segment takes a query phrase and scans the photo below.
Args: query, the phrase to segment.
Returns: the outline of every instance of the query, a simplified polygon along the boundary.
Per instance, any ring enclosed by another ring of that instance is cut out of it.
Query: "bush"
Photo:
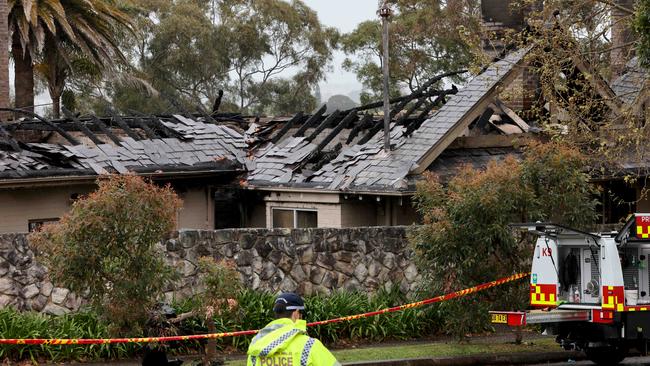
[[[9,307],[0,310],[0,338],[109,338],[108,326],[100,320],[96,314],[89,312],[83,312],[55,317],[32,312],[19,312]],[[64,346],[44,345],[0,345],[0,359],[20,361],[27,359],[35,362],[40,359],[56,362],[75,360],[79,361],[105,359],[110,359],[130,357],[136,354],[141,346],[132,344],[114,345],[68,345]]]
[[[413,230],[410,239],[418,254],[419,266],[432,295],[469,287],[520,272],[529,272],[533,248],[530,236],[514,232],[509,228],[508,223],[552,220],[556,223],[581,228],[595,221],[595,192],[583,171],[584,160],[579,153],[558,143],[531,145],[525,152],[523,162],[510,157],[504,161],[490,163],[484,172],[466,167],[445,186],[432,174],[419,184],[415,200],[417,208],[424,218],[424,225]],[[529,286],[522,282],[515,285],[509,285],[438,305],[441,315],[445,319],[444,330],[461,337],[468,333],[487,330],[490,326],[487,310],[494,307],[502,310],[526,308]]]
[[[437,310],[431,306],[405,310],[400,312],[344,322],[311,327],[307,330],[311,335],[327,343],[345,342],[349,341],[360,342],[382,341],[388,339],[412,339],[430,336],[439,330]],[[395,287],[390,291],[382,290],[372,295],[359,292],[337,292],[327,295],[306,296],[307,322],[323,320],[373,311],[403,304],[410,301]],[[238,309],[214,318],[217,332],[260,329],[273,319],[272,309],[275,295],[265,292],[243,289],[237,297]],[[244,351],[248,348],[251,337],[236,337],[219,340],[219,347],[229,347]],[[208,332],[204,319],[197,317],[184,324],[184,331],[193,334]],[[176,305],[178,313],[190,311],[198,305],[196,300],[188,299]]]
[[[175,228],[177,212],[181,202],[170,187],[158,187],[134,175],[121,175],[99,180],[97,191],[75,202],[70,212],[63,216],[59,223],[45,226],[42,231],[31,235],[30,239],[40,251],[43,260],[48,267],[54,282],[77,293],[86,295],[94,307],[112,326],[115,334],[126,335],[139,334],[149,315],[149,311],[161,296],[163,291],[174,278],[174,270],[164,263],[162,254],[154,246]]]
[[[379,341],[413,339],[431,336],[440,330],[438,312],[434,305],[395,313],[308,328],[309,334],[327,343],[348,342],[375,342]],[[110,338],[109,326],[94,312],[84,312],[56,317],[30,312],[18,312],[10,308],[0,309],[0,338]],[[113,344],[109,345],[72,345],[64,346],[42,345],[36,346],[14,345],[0,345],[0,358],[12,360],[43,360],[57,362],[128,358],[138,357],[143,346],[138,344]],[[381,291],[370,296],[360,292],[338,292],[328,295],[318,295],[306,297],[307,321],[323,320],[372,311],[403,304],[410,301],[395,287],[392,291]],[[260,329],[273,319],[272,307],[276,296],[267,292],[243,289],[237,295],[238,306],[213,317],[216,332]],[[208,334],[205,316],[197,310],[203,309],[204,302],[197,297],[173,304],[177,313],[196,312],[196,316],[184,320],[179,329],[181,334]],[[218,348],[223,349],[246,351],[252,336],[223,338],[218,341]],[[173,342],[168,351],[178,354],[195,353],[203,348],[205,341]]]

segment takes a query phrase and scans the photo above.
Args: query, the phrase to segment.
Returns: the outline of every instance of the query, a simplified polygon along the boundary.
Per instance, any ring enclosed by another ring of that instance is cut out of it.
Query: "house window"
[[[28,232],[33,232],[40,231],[43,225],[49,223],[58,222],[60,218],[49,218],[47,219],[37,219],[29,220],[28,223]]]
[[[272,227],[277,228],[312,228],[317,227],[318,217],[317,210],[286,208],[272,208]]]

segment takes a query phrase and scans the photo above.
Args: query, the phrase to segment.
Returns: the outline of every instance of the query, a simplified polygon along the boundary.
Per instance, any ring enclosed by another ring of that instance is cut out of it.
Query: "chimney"
[[[483,39],[484,50],[489,54],[495,56],[505,47],[502,38],[508,30],[512,30],[516,32],[523,30],[527,24],[527,18],[532,11],[541,11],[543,0],[535,0],[531,5],[521,6],[521,0],[482,0],[481,4],[482,24],[487,34],[492,32],[496,35],[496,39]]]
[[[610,56],[610,60],[613,80],[623,73],[627,62],[633,55],[633,49],[631,42],[634,41],[634,34],[631,28],[631,14],[616,7],[612,7],[611,16],[612,23],[611,36],[612,42]],[[634,0],[615,0],[614,3],[633,12],[634,4]]]
[[[483,47],[485,52],[492,57],[498,56],[504,49],[506,45],[505,35],[509,30],[517,32],[521,31],[527,26],[527,22],[532,13],[541,12],[543,8],[543,0],[535,0],[524,6],[521,0],[481,0],[482,24],[487,34],[492,33],[496,34],[496,39],[483,39]],[[522,73],[521,77],[515,82],[518,86],[508,102],[510,106],[519,111],[529,111],[536,104],[539,99],[541,91],[539,79],[534,69],[525,68]]]
[[[482,18],[484,23],[493,23],[505,28],[509,28],[517,30],[521,30],[525,24],[524,13],[521,9],[517,9],[513,6],[519,1],[509,0],[481,0],[481,6]]]

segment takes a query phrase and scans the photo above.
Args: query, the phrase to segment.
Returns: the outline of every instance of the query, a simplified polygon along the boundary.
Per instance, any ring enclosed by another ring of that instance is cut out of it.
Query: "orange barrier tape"
[[[213,339],[256,334],[259,330],[249,330],[243,331],[181,336],[157,337],[131,338],[95,339],[0,339],[0,344],[29,345],[79,345],[102,344],[133,343],[158,343],[176,341],[183,341]],[[486,283],[459,291],[425,300],[399,306],[361,314],[314,322],[308,324],[308,326],[314,326],[347,321],[415,308],[434,303],[445,301],[464,296],[498,286],[527,277],[531,274],[529,273],[521,273],[509,277]]]

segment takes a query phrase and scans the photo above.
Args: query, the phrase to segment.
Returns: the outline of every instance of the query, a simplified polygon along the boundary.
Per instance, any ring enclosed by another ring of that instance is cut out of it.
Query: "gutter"
[[[58,186],[73,183],[94,183],[99,179],[103,179],[107,175],[98,175],[93,171],[89,169],[85,170],[81,170],[75,169],[74,172],[82,175],[66,175],[41,177],[21,178],[8,179],[0,180],[0,189],[7,188],[21,188],[41,186]],[[235,174],[244,172],[241,170],[209,170],[201,169],[199,170],[171,171],[167,172],[158,171],[142,172],[134,171],[138,176],[156,179],[181,179],[206,177],[230,173]]]

